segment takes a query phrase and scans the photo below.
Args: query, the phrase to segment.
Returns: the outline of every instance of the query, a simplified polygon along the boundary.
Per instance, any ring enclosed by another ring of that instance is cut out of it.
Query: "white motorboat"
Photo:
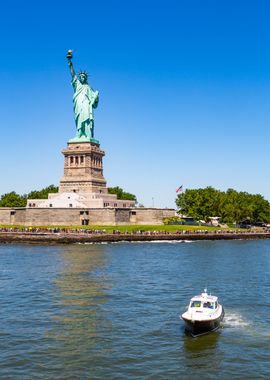
[[[216,330],[220,327],[220,323],[223,319],[225,314],[223,306],[218,303],[218,297],[212,295],[208,295],[206,289],[204,289],[204,292],[197,296],[192,297],[189,304],[187,311],[182,314],[181,317],[185,323],[185,327],[186,331],[190,333],[194,337],[208,333]]]

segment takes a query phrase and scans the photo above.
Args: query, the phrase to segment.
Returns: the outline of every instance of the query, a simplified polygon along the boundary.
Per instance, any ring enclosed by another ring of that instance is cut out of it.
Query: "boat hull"
[[[225,313],[223,308],[222,306],[222,311],[220,315],[220,316],[215,319],[207,320],[199,320],[201,321],[196,320],[192,320],[185,318],[182,317],[185,323],[185,328],[186,332],[192,335],[193,337],[209,333],[217,330],[220,326],[220,324],[224,317]]]

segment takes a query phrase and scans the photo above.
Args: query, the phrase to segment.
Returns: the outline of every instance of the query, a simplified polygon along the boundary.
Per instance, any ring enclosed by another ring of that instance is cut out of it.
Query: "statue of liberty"
[[[68,63],[70,70],[72,78],[72,85],[74,90],[73,101],[73,106],[77,131],[76,138],[69,141],[89,141],[94,140],[94,123],[93,108],[97,108],[99,99],[99,92],[93,90],[87,81],[88,79],[88,74],[84,71],[80,71],[77,76],[74,70],[72,62],[72,52],[73,51],[69,50],[67,55]]]

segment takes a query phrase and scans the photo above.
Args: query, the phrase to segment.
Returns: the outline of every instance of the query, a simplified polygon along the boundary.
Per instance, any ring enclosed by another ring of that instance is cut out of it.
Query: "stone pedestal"
[[[91,142],[68,142],[67,148],[62,150],[64,157],[64,175],[60,181],[59,193],[69,192],[84,193],[92,193],[107,194],[106,180],[103,176],[103,157],[105,156],[105,152],[100,149],[99,143]]]
[[[135,201],[118,199],[115,194],[109,194],[106,185],[106,181],[103,175],[103,159],[105,152],[101,150],[98,140],[84,141],[69,141],[66,149],[61,150],[64,156],[64,174],[60,181],[59,192],[48,194],[48,199],[35,199],[27,200],[27,208],[40,208],[44,209],[49,208],[62,210],[67,208],[86,210],[89,214],[89,210],[109,208],[118,209],[123,209],[135,207]],[[88,222],[83,210],[82,213],[84,223]]]

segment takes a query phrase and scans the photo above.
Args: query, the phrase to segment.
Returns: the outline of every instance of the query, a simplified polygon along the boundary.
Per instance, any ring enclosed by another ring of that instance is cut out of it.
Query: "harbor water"
[[[151,243],[83,244],[50,246],[42,245],[0,245],[1,324],[0,331],[0,378],[13,380],[20,379],[162,379],[270,379],[270,240],[246,241],[159,242]],[[185,335],[183,322],[179,318],[192,296],[201,293],[205,287],[214,295],[218,295],[226,313],[222,328],[217,332],[196,338]]]

